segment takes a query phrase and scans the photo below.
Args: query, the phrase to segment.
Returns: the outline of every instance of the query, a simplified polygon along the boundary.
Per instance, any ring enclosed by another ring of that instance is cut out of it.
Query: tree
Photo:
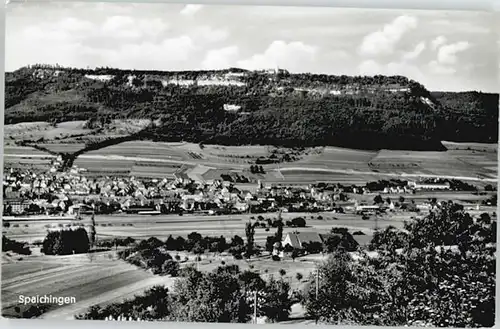
[[[363,270],[361,266],[355,266],[348,254],[344,252],[338,252],[331,255],[326,262],[322,264],[318,267],[319,275],[319,284],[318,295],[316,295],[316,287],[315,278],[311,277],[310,282],[312,282],[308,287],[305,297],[304,304],[308,315],[322,322],[338,324],[350,324],[354,323],[373,324],[381,324],[373,314],[378,314],[382,306],[375,306],[379,303],[384,306],[390,297],[385,292],[382,281],[375,274],[376,272],[370,269],[371,276],[367,275],[357,275],[357,272]],[[381,320],[384,322],[387,318]]]
[[[30,255],[31,251],[28,245],[24,243],[13,240],[10,239],[5,236],[2,236],[2,251],[7,252],[7,251],[11,251],[22,255]]]
[[[317,242],[313,241],[314,242],[306,243],[304,242],[302,245],[303,249],[307,252],[311,254],[319,253],[323,251],[323,245],[321,242]]]
[[[290,297],[290,287],[288,283],[282,279],[277,280],[271,277],[266,287],[265,295],[263,304],[260,307],[261,312],[272,322],[281,321],[287,320],[291,311],[292,303]]]
[[[89,229],[89,231],[90,247],[94,247],[96,242],[96,238],[95,219],[95,214],[92,214],[91,219],[91,225]]]
[[[255,229],[254,225],[250,222],[249,221],[246,225],[245,232],[247,240],[245,255],[247,258],[251,257],[254,253],[254,241]]]
[[[281,243],[281,242],[283,239],[283,223],[280,219],[280,221],[277,221],[276,226],[277,226],[277,230],[275,234],[275,239],[276,241]]]
[[[162,273],[165,274],[173,276],[171,277],[176,277],[178,276],[180,267],[178,262],[168,259],[162,265]]]
[[[304,218],[300,217],[297,217],[292,219],[292,225],[296,227],[306,227],[306,222]]]
[[[42,252],[48,255],[66,255],[76,253],[85,253],[89,251],[90,247],[90,242],[86,230],[83,228],[79,228],[74,230],[49,231],[42,244]]]
[[[380,194],[374,197],[374,203],[376,204],[380,204],[384,202],[383,199]]]
[[[303,276],[299,271],[296,275],[296,279],[300,282],[303,278]]]
[[[368,325],[392,325],[474,327],[490,326],[494,325],[495,253],[496,247],[488,244],[497,226],[479,221],[474,223],[461,206],[447,201],[424,218],[418,218],[405,226],[407,232],[402,235],[395,228],[389,228],[375,235],[371,245],[379,252],[379,257],[371,259],[365,256],[363,261],[353,262],[347,258],[328,262],[321,267],[319,300],[316,300],[314,287],[310,287],[306,304],[309,313],[319,317],[321,321],[329,323],[352,323]],[[334,295],[342,295],[343,305],[326,304]],[[340,277],[325,280],[324,274],[331,276],[335,273],[342,273]],[[398,247],[402,247],[400,252],[393,252]],[[329,292],[322,297],[324,291]]]
[[[200,255],[204,253],[205,252],[205,248],[203,248],[203,247],[199,241],[193,246],[192,252],[195,254]]]
[[[264,291],[266,287],[266,282],[262,279],[260,275],[254,272],[250,271],[247,270],[239,274],[239,279],[244,290],[247,291],[251,292],[258,291]]]
[[[233,275],[225,271],[208,273],[202,273],[192,269],[191,272],[181,280],[176,281],[174,285],[174,292],[176,298],[173,304],[173,317],[176,321],[199,322],[223,322],[234,323],[232,322],[245,323],[250,319],[251,309],[242,292],[240,281]]]
[[[178,250],[178,244],[176,243],[177,241],[176,239],[171,236],[173,235],[169,235],[169,236],[165,242],[165,249],[173,251]]]
[[[290,244],[286,244],[283,249],[284,252],[288,253],[292,253],[294,250],[294,249]]]
[[[484,188],[485,191],[495,191],[496,189],[493,185],[489,184],[487,184]]]
[[[224,236],[220,236],[218,240],[216,242],[216,248],[217,252],[221,253],[227,249],[228,247],[226,240]]]
[[[232,246],[244,246],[244,241],[240,236],[236,235],[232,238],[231,245]]]
[[[397,249],[407,246],[409,237],[408,237],[407,233],[398,230],[392,226],[388,226],[383,230],[379,230],[375,232],[368,246],[369,250],[385,250],[389,252],[395,253]]]

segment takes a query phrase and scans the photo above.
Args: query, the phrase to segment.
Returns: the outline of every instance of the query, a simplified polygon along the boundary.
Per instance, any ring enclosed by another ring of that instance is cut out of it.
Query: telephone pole
[[[317,264],[316,271],[316,307],[318,307],[318,303],[319,287],[319,268]],[[318,324],[319,316],[318,311],[316,311],[315,324]]]
[[[257,290],[255,290],[254,293],[254,324],[257,324]]]
[[[317,268],[316,271],[316,300],[318,300],[319,288],[319,268]]]

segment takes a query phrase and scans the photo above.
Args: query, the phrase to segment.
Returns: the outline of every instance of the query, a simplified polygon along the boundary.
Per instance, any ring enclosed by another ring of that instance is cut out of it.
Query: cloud
[[[424,50],[426,49],[426,45],[425,41],[423,41],[416,45],[416,47],[410,52],[408,52],[403,55],[403,59],[406,60],[413,60],[419,57]]]
[[[252,70],[280,67],[296,72],[302,71],[304,67],[313,63],[317,52],[317,48],[299,41],[287,43],[283,41],[273,41],[263,53],[254,55],[248,59],[239,61],[237,66]]]
[[[385,55],[389,55],[393,53],[397,44],[407,32],[417,27],[417,20],[415,17],[403,15],[396,18],[391,23],[387,24],[380,30],[369,34],[365,36],[359,48],[359,52],[363,55],[370,56]]]
[[[466,41],[462,41],[451,44],[445,45],[440,47],[438,53],[438,62],[441,64],[453,65],[457,63],[458,59],[457,55],[462,52],[467,50],[472,46]]]
[[[100,27],[100,33],[107,35],[111,35],[116,38],[139,38],[147,36],[154,36],[164,31],[168,28],[167,24],[158,18],[146,20],[144,19],[136,19],[130,16],[123,16],[114,16],[108,17]]]
[[[359,74],[368,76],[381,75],[393,76],[394,75],[402,75],[414,80],[421,81],[425,78],[423,73],[417,66],[409,64],[405,62],[396,62],[396,61],[385,64],[381,64],[374,60],[364,60],[358,67]]]
[[[220,42],[225,40],[229,37],[229,33],[227,30],[223,29],[213,28],[209,26],[202,26],[197,28],[192,32],[192,33],[195,37],[199,39],[199,43],[213,43]]]
[[[433,50],[434,50],[438,49],[441,45],[445,44],[447,40],[446,37],[442,36],[438,36],[432,41],[431,46]]]
[[[450,66],[446,65],[443,64],[435,60],[432,60],[428,65],[429,70],[434,74],[441,75],[450,75],[456,73],[456,69]]]
[[[188,4],[182,9],[180,13],[183,15],[187,16],[191,16],[195,14],[203,8],[203,5],[195,4]]]
[[[85,20],[79,19],[72,17],[68,17],[63,19],[57,23],[57,28],[60,29],[67,31],[76,32],[85,32],[93,30],[94,26],[91,22]]]
[[[360,64],[358,68],[359,72],[361,75],[372,76],[380,74],[382,74],[383,69],[381,65],[374,60],[365,60]]]
[[[115,49],[95,49],[97,48],[88,49],[85,55],[91,56],[104,65],[123,68],[130,68],[162,70],[168,70],[177,69],[185,63],[196,48],[192,39],[187,35],[177,37],[164,39],[160,42],[143,41],[142,43],[129,43]]]
[[[450,44],[445,44],[447,39],[441,36],[433,40],[432,44],[437,50],[437,59],[429,62],[427,66],[430,72],[436,75],[451,75],[457,73],[458,54],[467,50],[472,46],[466,41],[462,41]],[[469,69],[470,71],[470,66],[462,65],[461,69]]]
[[[229,46],[224,48],[213,50],[208,51],[206,56],[202,63],[202,67],[205,69],[224,69],[232,66],[236,59],[239,53],[239,48],[236,46]]]

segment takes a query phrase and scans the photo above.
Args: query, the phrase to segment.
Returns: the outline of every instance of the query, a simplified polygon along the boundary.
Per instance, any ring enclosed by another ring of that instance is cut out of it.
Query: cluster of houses
[[[352,187],[346,190],[340,186],[333,188],[321,188],[317,186],[300,187],[257,184],[247,184],[243,187],[224,180],[214,180],[210,182],[196,181],[184,175],[176,176],[172,179],[155,179],[144,181],[131,177],[125,178],[111,177],[93,178],[87,177],[81,169],[74,167],[65,172],[51,171],[43,174],[29,171],[5,170],[3,182],[3,195],[4,215],[19,214],[51,214],[75,216],[83,212],[104,213],[124,212],[129,213],[150,214],[196,212],[210,214],[256,212],[268,212],[280,209],[286,212],[329,211],[340,212],[344,210],[337,205],[348,202],[347,192],[366,194],[371,192],[365,187]],[[415,190],[424,189],[444,190],[449,188],[449,184],[409,182],[407,186],[385,188],[381,193],[411,193]],[[384,206],[371,204],[365,205],[355,205],[354,210],[358,212],[378,211]],[[395,207],[392,203],[387,208]]]
[[[208,214],[275,211],[280,207],[285,207],[285,211],[331,210],[334,202],[347,199],[340,190],[334,191],[321,190],[314,188],[264,186],[261,182],[240,189],[230,182],[218,180],[208,183],[195,181],[188,177],[177,177],[173,179],[156,179],[144,181],[132,177],[128,178],[105,177],[101,178],[90,178],[75,169],[63,172],[40,173],[10,169],[5,172],[3,182],[4,215],[30,213],[67,215],[76,215],[82,212],[108,213],[119,211],[130,213],[153,214],[183,212],[203,212]],[[90,211],[90,204],[95,205]]]

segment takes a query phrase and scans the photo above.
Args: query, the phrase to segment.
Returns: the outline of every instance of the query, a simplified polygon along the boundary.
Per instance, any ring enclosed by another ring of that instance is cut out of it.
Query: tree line
[[[254,292],[258,293],[257,316],[265,316],[272,321],[279,321],[287,319],[290,313],[292,303],[290,285],[282,279],[269,278],[265,280],[258,274],[252,271],[241,271],[237,265],[225,265],[217,268],[211,272],[201,272],[192,267],[183,268],[180,272],[180,277],[175,283],[172,291],[164,287],[153,287],[142,295],[121,303],[115,303],[104,307],[98,306],[92,306],[85,312],[74,318],[84,320],[88,319],[101,320],[108,318],[116,319],[122,317],[134,319],[171,321],[245,323],[252,319],[254,302]]]

